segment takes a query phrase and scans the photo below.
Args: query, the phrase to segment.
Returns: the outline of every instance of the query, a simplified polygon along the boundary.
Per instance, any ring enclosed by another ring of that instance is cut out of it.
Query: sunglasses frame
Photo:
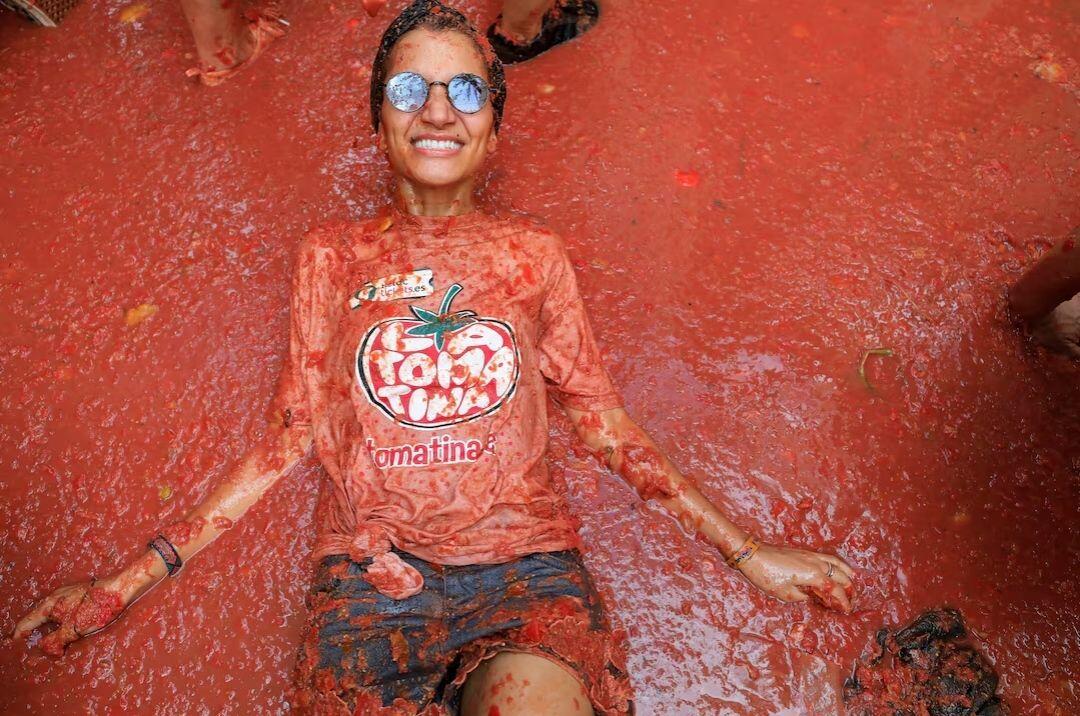
[[[456,111],[469,115],[479,113],[489,102],[491,97],[495,92],[483,78],[471,73],[459,73],[453,76],[448,82],[436,81],[429,81],[419,73],[410,70],[406,70],[389,77],[384,85],[384,95],[389,103],[395,110],[406,113],[418,112],[424,108],[431,95],[431,87],[438,85],[442,86],[447,92],[447,100]],[[425,85],[425,92],[423,100],[415,110],[406,110],[399,107],[391,100],[389,89],[391,82],[403,75],[410,75],[419,78]],[[450,94],[450,84],[462,77],[468,82],[475,80],[483,90],[483,98],[477,109],[473,111],[468,111],[457,106]]]

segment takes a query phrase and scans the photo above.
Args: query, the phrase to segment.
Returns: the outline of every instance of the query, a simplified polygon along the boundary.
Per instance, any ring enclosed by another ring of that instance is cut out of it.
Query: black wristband
[[[183,562],[177,550],[167,538],[160,534],[154,539],[147,546],[159,554],[165,565],[169,576],[175,575],[183,567]]]

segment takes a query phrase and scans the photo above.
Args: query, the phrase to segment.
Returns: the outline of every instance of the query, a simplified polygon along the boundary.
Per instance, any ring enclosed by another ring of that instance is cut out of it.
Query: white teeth
[[[460,142],[452,140],[417,139],[413,144],[418,148],[428,150],[455,150],[464,145]]]

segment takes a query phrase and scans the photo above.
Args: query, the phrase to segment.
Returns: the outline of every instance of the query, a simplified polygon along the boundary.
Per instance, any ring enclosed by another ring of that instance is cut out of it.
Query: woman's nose
[[[430,87],[428,99],[422,111],[422,120],[434,126],[444,126],[453,122],[455,118],[454,110],[449,100],[446,86],[437,84]]]

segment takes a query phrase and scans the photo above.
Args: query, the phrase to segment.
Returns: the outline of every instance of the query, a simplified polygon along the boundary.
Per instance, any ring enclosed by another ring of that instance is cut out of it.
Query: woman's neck
[[[417,187],[405,181],[399,180],[395,193],[395,203],[401,211],[416,216],[426,216],[431,217],[460,215],[474,211],[473,190],[473,182],[446,188]]]

